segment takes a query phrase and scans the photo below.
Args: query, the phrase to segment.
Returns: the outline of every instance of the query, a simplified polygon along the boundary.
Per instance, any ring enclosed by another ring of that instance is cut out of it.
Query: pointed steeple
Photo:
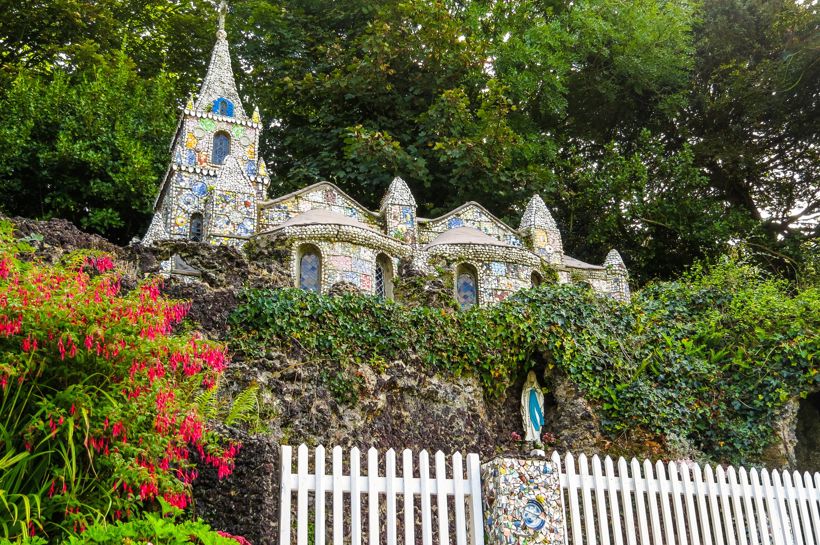
[[[259,106],[255,106],[254,109],[251,119],[251,121],[258,124],[261,123],[261,118],[258,107]]]
[[[557,225],[541,197],[535,193],[528,203],[520,223],[519,229],[524,230],[530,228],[557,229]]]
[[[417,240],[417,225],[416,221],[417,205],[409,187],[403,179],[396,176],[391,182],[380,204],[380,212],[383,216],[385,231],[388,235],[413,245]]]
[[[607,255],[604,262],[604,267],[612,267],[626,271],[626,267],[618,251],[612,248]]]
[[[415,209],[417,205],[408,185],[406,183],[401,177],[396,176],[391,182],[381,202],[380,210],[383,210],[389,204],[394,204],[398,205],[411,206]]]
[[[611,249],[607,255],[604,262],[604,266],[607,270],[606,278],[609,284],[609,295],[623,302],[629,302],[631,294],[628,282],[628,272],[624,263],[619,253],[615,249]]]
[[[528,203],[520,223],[519,232],[525,236],[532,251],[552,263],[561,263],[563,259],[563,248],[561,234],[553,217],[540,196],[535,193]]]
[[[233,112],[233,116],[242,119],[247,117],[240,100],[233,74],[226,31],[224,29],[225,17],[227,10],[227,4],[222,0],[219,7],[219,27],[216,34],[217,40],[213,50],[208,70],[195,103],[195,110],[209,112],[214,111],[214,102],[220,98],[226,99],[232,105],[227,110]],[[215,113],[219,113],[218,106]]]

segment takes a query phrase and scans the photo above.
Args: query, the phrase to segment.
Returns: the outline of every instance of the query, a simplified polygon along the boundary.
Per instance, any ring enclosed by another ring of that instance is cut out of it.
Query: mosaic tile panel
[[[481,300],[489,303],[502,301],[518,290],[530,288],[533,268],[525,265],[495,261],[479,264]]]
[[[288,198],[277,201],[260,210],[260,227],[261,231],[267,231],[304,212],[315,209],[325,209],[349,217],[353,218],[362,223],[376,226],[377,224],[373,217],[360,205],[329,184],[321,184],[315,190],[295,194]]]
[[[485,540],[488,545],[563,544],[566,532],[558,469],[553,462],[546,459],[527,459],[499,458],[482,465],[481,475],[483,508],[485,523]]]
[[[363,246],[345,242],[316,241],[309,243],[319,248],[321,255],[321,290],[324,294],[335,284],[339,282],[351,282],[365,294],[373,294],[375,287],[375,268],[377,251]],[[294,278],[298,278],[300,274],[296,261],[301,243],[294,243],[293,254],[292,273]]]
[[[436,220],[420,223],[418,227],[418,238],[420,243],[427,244],[431,242],[440,234],[448,230],[464,226],[475,228],[501,241],[516,247],[524,247],[523,243],[519,237],[515,235],[510,228],[501,223],[477,206],[469,205],[451,214]]]

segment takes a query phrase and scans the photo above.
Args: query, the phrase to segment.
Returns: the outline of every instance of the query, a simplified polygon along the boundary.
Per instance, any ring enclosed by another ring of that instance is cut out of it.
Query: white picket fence
[[[585,456],[581,454],[576,462],[570,453],[562,460],[555,452],[551,459],[561,467],[560,477],[566,508],[569,539],[573,545],[638,545],[820,545],[820,474],[760,471],[706,466],[702,471],[699,466],[645,461],[641,464],[635,458],[629,464],[621,457],[616,464],[607,456],[603,462],[596,456],[592,457],[591,469]]]
[[[437,542],[446,545],[450,543],[451,528],[455,532],[455,545],[483,545],[483,535],[479,459],[477,454],[467,454],[465,476],[462,456],[458,453],[452,455],[452,477],[447,477],[447,460],[441,450],[435,454],[435,476],[430,476],[430,456],[423,449],[418,455],[418,477],[414,473],[413,453],[409,450],[403,450],[401,476],[397,475],[396,454],[391,448],[384,456],[384,473],[379,472],[382,466],[378,451],[372,447],[367,453],[367,474],[361,475],[360,451],[356,448],[350,450],[347,474],[344,469],[342,448],[337,446],[332,449],[332,473],[327,473],[324,447],[320,446],[314,450],[312,469],[309,449],[303,444],[297,449],[297,470],[293,472],[291,446],[281,446],[280,545],[291,545],[292,495],[296,492],[296,545],[325,545],[329,533],[335,545],[350,544],[361,545],[363,535],[363,513],[362,496],[365,495],[367,545],[396,544],[401,529],[404,544],[415,544],[418,532],[424,545],[433,544],[433,527],[437,527]],[[331,511],[326,511],[328,495],[331,500]]]
[[[815,475],[762,470],[729,469],[683,465],[619,460],[579,457],[552,455],[552,461],[559,467],[568,544],[583,545],[820,545],[820,472]],[[296,494],[296,545],[325,545],[330,534],[334,545],[361,545],[366,532],[368,545],[394,545],[400,541],[407,545],[415,545],[417,534],[422,545],[432,545],[434,529],[437,543],[449,545],[454,532],[456,545],[484,545],[479,458],[476,454],[468,454],[465,476],[461,454],[451,456],[452,477],[447,476],[447,460],[442,452],[435,453],[435,475],[430,476],[430,458],[426,450],[418,453],[418,476],[415,475],[413,453],[403,450],[401,476],[397,475],[396,454],[391,448],[382,459],[373,447],[367,453],[367,474],[362,476],[360,450],[353,448],[345,465],[341,447],[333,448],[331,474],[327,473],[324,447],[318,446],[311,457],[309,449],[303,444],[298,449],[297,468],[294,474],[291,446],[281,446],[280,545],[291,545],[292,495]]]

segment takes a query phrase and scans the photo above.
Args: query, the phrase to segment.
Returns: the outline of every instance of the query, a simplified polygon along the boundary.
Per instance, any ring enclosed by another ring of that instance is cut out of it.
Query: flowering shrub
[[[131,519],[144,510],[155,510],[158,497],[177,508],[187,507],[197,470],[190,452],[197,452],[200,460],[215,467],[221,478],[231,473],[239,445],[225,442],[207,427],[195,397],[202,391],[214,388],[226,365],[226,349],[195,334],[175,335],[171,329],[185,317],[188,305],[160,296],[160,279],[150,279],[124,294],[118,269],[109,255],[72,253],[57,266],[45,266],[25,255],[26,246],[13,240],[9,222],[0,222],[0,496],[0,529],[6,537],[35,534],[53,537],[63,532],[78,533],[94,522]]]

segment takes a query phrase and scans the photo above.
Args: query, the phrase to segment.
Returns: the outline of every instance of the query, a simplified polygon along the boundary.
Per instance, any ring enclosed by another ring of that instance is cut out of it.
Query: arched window
[[[375,295],[381,299],[393,299],[393,273],[392,262],[388,256],[384,254],[379,254],[376,261],[374,279]]]
[[[219,132],[214,135],[213,141],[212,158],[212,164],[222,164],[230,152],[230,136],[224,132]]]
[[[531,274],[531,287],[535,288],[536,287],[540,286],[543,282],[543,278],[541,274],[537,271],[533,271]]]
[[[312,245],[302,245],[297,252],[298,266],[298,287],[304,290],[319,293],[321,292],[321,255],[318,248]]]
[[[189,237],[192,241],[201,242],[203,239],[204,234],[204,230],[203,217],[201,213],[195,213],[191,215],[189,225],[190,223],[190,232]]]
[[[224,116],[233,117],[234,113],[234,106],[232,102],[222,97],[215,99],[213,104],[212,111],[213,113]]]
[[[466,310],[476,305],[478,301],[478,285],[476,269],[472,266],[468,264],[460,264],[456,269],[456,299],[462,309]]]

